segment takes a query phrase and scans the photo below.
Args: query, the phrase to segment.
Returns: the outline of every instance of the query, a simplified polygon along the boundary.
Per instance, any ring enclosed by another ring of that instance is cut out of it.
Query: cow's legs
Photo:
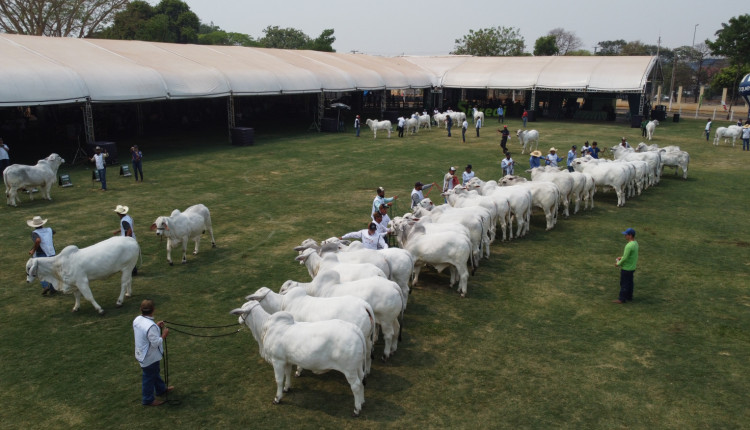
[[[83,282],[82,281],[81,285],[77,285],[78,291],[87,300],[92,304],[99,314],[104,314],[104,310],[101,307],[95,300],[90,289],[89,285],[87,280]],[[80,303],[77,295],[76,298],[76,306],[80,308]],[[74,308],[74,312],[78,310],[77,308]]]
[[[194,250],[193,255],[197,255],[199,250],[200,235],[199,237],[198,235],[194,241],[195,245],[195,249]]]
[[[183,251],[182,260],[182,264],[186,264],[187,260],[186,259],[186,253],[188,240],[187,239],[183,241],[182,242]],[[195,248],[197,249],[197,247]],[[195,251],[197,252],[197,250]]]
[[[167,254],[167,260],[170,265],[173,265],[173,260],[172,262],[171,256],[172,242],[170,238],[169,239],[168,237],[166,246]]]
[[[116,303],[116,307],[121,307],[124,301],[124,296],[130,297],[131,288],[132,280],[132,268],[126,268],[122,271],[121,284],[121,290],[120,295]]]

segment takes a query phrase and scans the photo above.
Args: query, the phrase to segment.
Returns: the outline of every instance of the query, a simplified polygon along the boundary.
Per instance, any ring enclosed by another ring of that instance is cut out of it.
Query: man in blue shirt
[[[595,140],[592,144],[592,146],[589,152],[590,152],[591,157],[597,159],[599,158],[599,154],[601,150],[601,149],[597,147],[597,143]]]
[[[531,169],[540,167],[541,165],[541,152],[537,150],[531,152],[531,156],[529,160],[530,166]]]

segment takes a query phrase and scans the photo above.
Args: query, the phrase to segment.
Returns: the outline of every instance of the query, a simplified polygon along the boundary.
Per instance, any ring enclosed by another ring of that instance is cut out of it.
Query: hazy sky
[[[453,1],[435,0],[409,1],[379,0],[364,2],[353,0],[290,0],[276,1],[244,0],[184,0],[204,23],[212,22],[227,31],[245,33],[257,39],[263,36],[262,30],[270,25],[295,28],[314,38],[327,28],[334,28],[336,40],[332,47],[338,52],[349,52],[353,50],[370,55],[446,55],[454,48],[456,39],[468,34],[469,30],[500,26],[519,28],[526,44],[525,52],[531,52],[537,38],[558,26],[573,32],[583,40],[583,48],[592,51],[597,41],[621,39],[655,45],[661,35],[661,46],[672,48],[693,43],[694,31],[696,43],[714,38],[714,33],[732,17],[749,12],[747,0],[682,1],[668,0],[535,0]],[[155,5],[159,0],[150,0]]]

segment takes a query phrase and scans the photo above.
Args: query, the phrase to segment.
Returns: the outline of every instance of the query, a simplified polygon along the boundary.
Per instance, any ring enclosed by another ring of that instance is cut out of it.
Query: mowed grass
[[[23,199],[20,208],[0,208],[0,254],[2,262],[0,298],[1,426],[5,428],[515,428],[743,428],[749,423],[748,396],[750,234],[747,228],[750,153],[724,145],[714,148],[701,136],[705,120],[666,121],[656,129],[654,144],[680,146],[692,154],[688,181],[666,172],[661,183],[617,208],[614,193],[597,193],[594,208],[560,220],[552,231],[544,231],[544,216],[535,210],[529,236],[507,243],[494,242],[490,259],[482,261],[463,300],[448,285],[448,275],[426,270],[410,298],[398,351],[388,363],[375,361],[365,391],[366,402],[360,418],[352,419],[353,395],[341,373],[298,377],[281,405],[271,405],[275,390],[272,367],[262,359],[248,329],[225,337],[203,338],[172,332],[168,338],[169,376],[178,404],[146,409],[140,405],[140,370],[133,357],[132,321],[143,298],[155,299],[157,319],[204,326],[237,323],[229,311],[242,305],[244,296],[265,285],[277,291],[285,279],[309,280],[306,269],[294,261],[293,247],[309,237],[320,240],[364,227],[376,186],[384,186],[388,195],[399,194],[393,215],[405,213],[414,181],[441,183],[446,168],[471,163],[481,179],[498,179],[500,154],[496,122],[489,121],[478,140],[470,129],[466,145],[437,129],[404,138],[373,139],[366,128],[358,140],[351,133],[331,134],[256,129],[256,146],[231,147],[222,130],[119,142],[121,155],[134,142],[144,151],[145,182],[137,184],[108,168],[109,192],[103,193],[90,181],[91,166],[61,167],[72,176],[74,187],[52,189],[53,202]],[[39,284],[26,284],[24,269],[31,243],[26,220],[37,214],[50,219],[58,252],[68,245],[87,246],[109,237],[119,221],[113,210],[117,203],[130,206],[144,260],[133,283],[133,295],[118,309],[119,276],[93,282],[93,294],[107,314],[99,316],[88,301],[73,315],[73,296],[41,297]],[[204,234],[200,253],[181,266],[179,251],[173,251],[174,267],[167,266],[163,242],[147,229],[156,217],[200,202],[211,208],[217,249]],[[641,142],[640,131],[624,124],[540,121],[528,125],[540,131],[542,152],[555,145],[563,155],[571,145],[596,140],[602,148],[615,145],[624,134],[632,144]],[[635,302],[622,306],[612,304],[619,290],[619,272],[613,264],[626,242],[620,232],[629,226],[637,229],[641,255],[635,278]],[[515,134],[509,144],[520,167],[527,167],[528,155],[521,156]],[[181,329],[202,334],[232,333],[234,327],[213,330]],[[520,129],[520,120],[507,120],[510,129]]]

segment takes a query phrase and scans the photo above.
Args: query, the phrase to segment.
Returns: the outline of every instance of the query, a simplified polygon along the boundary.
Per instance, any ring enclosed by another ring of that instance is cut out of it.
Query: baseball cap
[[[622,232],[623,235],[631,235],[635,237],[636,233],[636,232],[633,228],[629,228]]]
[[[414,186],[416,187],[420,186],[424,186],[423,185],[422,183],[418,181],[419,182],[416,182]]]

